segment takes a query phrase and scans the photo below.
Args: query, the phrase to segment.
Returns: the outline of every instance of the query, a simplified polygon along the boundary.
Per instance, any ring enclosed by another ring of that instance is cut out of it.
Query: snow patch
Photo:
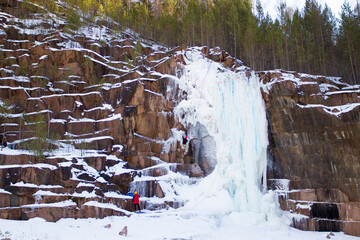
[[[10,186],[21,187],[37,188],[41,189],[56,188],[63,188],[63,186],[59,185],[38,185],[30,183],[24,183],[22,180],[21,182],[13,183],[10,184]]]
[[[17,168],[34,168],[45,169],[56,170],[57,168],[56,166],[48,164],[42,163],[38,163],[36,164],[30,164],[14,165],[0,165],[0,169]]]
[[[4,194],[11,195],[12,193],[0,188],[0,194]]]
[[[343,114],[351,111],[357,107],[360,106],[360,103],[351,103],[353,104],[348,104],[337,106],[327,106],[320,104],[309,104],[305,105],[297,104],[298,107],[303,108],[321,108],[327,113],[334,116],[339,117]]]

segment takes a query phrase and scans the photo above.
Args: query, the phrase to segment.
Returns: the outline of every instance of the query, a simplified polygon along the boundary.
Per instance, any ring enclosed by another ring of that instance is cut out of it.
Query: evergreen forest
[[[70,11],[66,12],[69,23],[74,31],[83,24],[88,24],[92,21],[102,21],[120,31],[131,29],[140,34],[141,38],[150,39],[171,47],[177,45],[220,47],[243,61],[245,65],[255,70],[283,69],[329,76],[341,76],[345,82],[352,84],[360,84],[360,18],[359,3],[353,8],[345,1],[343,5],[340,19],[337,19],[328,6],[319,4],[316,0],[307,0],[303,9],[291,9],[283,2],[277,7],[278,11],[277,18],[273,19],[265,13],[260,3],[253,5],[251,0],[103,0],[62,0],[80,11]],[[30,0],[56,12],[55,0]],[[85,19],[89,21],[81,21]]]

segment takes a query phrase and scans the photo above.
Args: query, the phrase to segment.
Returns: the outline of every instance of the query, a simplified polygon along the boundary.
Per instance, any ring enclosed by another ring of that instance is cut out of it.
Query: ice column
[[[202,181],[195,192],[197,201],[193,206],[208,206],[213,209],[217,208],[230,198],[232,202],[230,209],[225,204],[223,208],[227,211],[254,212],[261,213],[261,204],[266,176],[266,151],[268,142],[266,113],[263,99],[261,95],[259,79],[253,73],[249,78],[243,70],[236,73],[225,68],[220,65],[205,58],[199,52],[186,52],[187,62],[181,82],[187,85],[188,99],[180,103],[175,112],[180,116],[186,116],[181,121],[186,126],[190,124],[195,125],[198,121],[206,127],[210,135],[214,137],[216,144],[216,154],[217,164],[214,172]],[[199,201],[204,201],[200,205]]]
[[[224,181],[224,186],[228,191],[234,203],[235,210],[246,211],[254,211],[259,212],[261,205],[263,182],[266,178],[266,159],[267,137],[267,126],[265,109],[263,100],[261,96],[258,78],[253,75],[249,78],[243,72],[235,74],[223,75],[222,80],[217,82],[217,87],[214,93],[214,105],[216,116],[219,135],[216,142],[219,149],[217,153],[218,166],[214,174],[218,174]]]

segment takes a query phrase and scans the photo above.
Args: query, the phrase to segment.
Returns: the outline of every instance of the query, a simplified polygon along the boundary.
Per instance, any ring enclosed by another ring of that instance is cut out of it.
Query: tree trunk
[[[287,70],[291,70],[289,69],[290,67],[289,58],[288,43],[287,37],[285,35],[285,40],[286,54],[286,63],[287,67],[286,65]]]
[[[350,45],[350,43],[349,39],[347,39],[349,55],[351,68],[352,73],[353,77],[353,85],[356,81],[356,77],[354,67],[353,65],[352,52]]]
[[[237,57],[237,38],[235,26],[234,28],[234,57]]]
[[[6,131],[6,127],[4,124],[4,131],[2,137],[2,144],[1,148],[3,151],[4,145],[5,135]]]
[[[195,28],[193,23],[192,28],[192,46],[195,46]]]
[[[273,41],[273,39],[271,40],[272,50],[273,63],[273,67],[271,68],[276,69],[277,68],[276,65],[277,67],[275,53],[275,49]]]
[[[354,56],[353,60],[354,64],[355,77],[354,82],[355,80],[355,84],[358,84],[358,79],[359,75],[358,68],[357,64],[355,51],[354,48],[354,44],[352,43],[351,45],[353,54]]]

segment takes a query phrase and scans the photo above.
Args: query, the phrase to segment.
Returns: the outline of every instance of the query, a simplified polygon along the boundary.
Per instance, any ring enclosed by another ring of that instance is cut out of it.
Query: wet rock
[[[339,213],[338,206],[334,203],[313,203],[311,209],[311,217],[314,218],[333,219],[339,219]]]

